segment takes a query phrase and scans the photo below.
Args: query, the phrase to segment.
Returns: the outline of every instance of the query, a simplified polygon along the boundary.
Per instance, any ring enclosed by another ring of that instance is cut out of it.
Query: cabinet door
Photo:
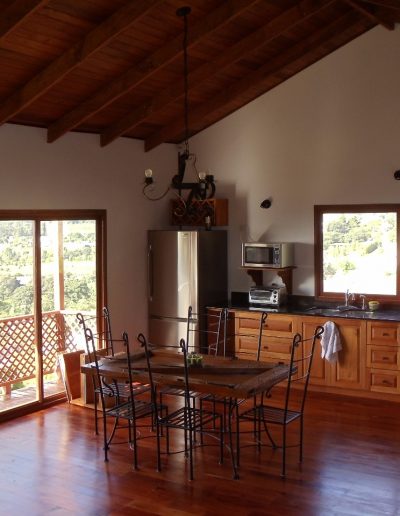
[[[315,345],[313,360],[310,375],[310,385],[329,385],[330,370],[330,366],[325,359],[321,358],[321,348],[320,341],[317,341]],[[312,317],[303,318],[301,325],[301,333],[304,339],[311,339],[314,334],[315,330],[318,325],[323,325],[326,321],[326,319],[321,319]],[[305,349],[306,353],[308,353],[310,348],[311,342],[306,342]]]
[[[342,349],[339,353],[338,362],[334,364],[330,381],[330,385],[352,389],[366,389],[366,321],[352,320],[336,319],[335,322],[337,324],[340,334]]]
[[[338,328],[340,334],[342,349],[339,353],[337,363],[330,363],[321,357],[321,347],[320,342],[317,342],[314,354],[310,378],[311,385],[321,385],[352,389],[366,389],[366,325],[365,321],[335,318],[334,321]],[[326,318],[318,318],[310,317],[302,319],[302,334],[305,339],[311,338],[314,333],[316,326],[321,325],[322,327],[327,320]]]

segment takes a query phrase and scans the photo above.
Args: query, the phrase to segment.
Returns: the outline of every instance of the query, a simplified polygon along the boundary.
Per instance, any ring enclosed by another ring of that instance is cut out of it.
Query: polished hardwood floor
[[[132,453],[125,443],[112,445],[109,463],[104,463],[101,436],[94,436],[93,412],[87,408],[63,404],[1,424],[0,515],[44,515],[229,515],[233,516],[290,515],[400,515],[400,404],[310,393],[306,413],[304,462],[301,468],[297,461],[297,448],[288,451],[287,479],[280,478],[280,452],[264,448],[259,455],[253,447],[243,448],[239,480],[232,480],[228,453],[224,465],[217,465],[217,448],[207,447],[196,450],[195,481],[187,480],[187,464],[182,454],[163,456],[161,474],[155,471],[155,443],[153,438],[140,441],[140,471],[132,470]]]

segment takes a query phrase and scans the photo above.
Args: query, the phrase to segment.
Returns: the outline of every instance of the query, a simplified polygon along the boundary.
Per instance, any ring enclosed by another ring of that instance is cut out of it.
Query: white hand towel
[[[323,326],[324,328],[324,332],[321,339],[321,357],[332,363],[336,362],[338,358],[338,352],[342,349],[339,331],[335,323],[331,321],[327,321]]]

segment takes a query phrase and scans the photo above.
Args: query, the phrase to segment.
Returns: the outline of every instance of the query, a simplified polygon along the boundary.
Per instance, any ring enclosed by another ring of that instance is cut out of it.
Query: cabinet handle
[[[265,345],[264,347],[263,345],[263,349],[268,350],[269,348],[269,347]]]
[[[390,382],[387,380],[382,380],[382,384],[386,385],[391,386],[391,382]]]
[[[387,337],[390,335],[387,333],[382,333],[382,336]]]
[[[383,359],[381,360],[385,361],[389,360],[389,357],[385,356],[381,358]]]

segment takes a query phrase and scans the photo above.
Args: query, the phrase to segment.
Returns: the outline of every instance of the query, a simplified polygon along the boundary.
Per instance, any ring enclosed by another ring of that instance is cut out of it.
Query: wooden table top
[[[287,379],[289,368],[288,364],[280,364],[232,358],[216,357],[205,355],[201,366],[190,366],[189,371],[189,378],[190,390],[235,398],[248,398],[258,393],[267,391],[276,384]],[[184,387],[184,374],[183,359],[181,355],[165,351],[157,351],[150,359],[155,383],[163,386]],[[98,361],[102,375],[118,380],[128,378],[128,369],[127,360],[108,357]],[[131,358],[134,381],[148,382],[147,364],[145,358],[138,356]],[[96,374],[95,365],[90,363],[82,366],[81,371],[87,374]]]

